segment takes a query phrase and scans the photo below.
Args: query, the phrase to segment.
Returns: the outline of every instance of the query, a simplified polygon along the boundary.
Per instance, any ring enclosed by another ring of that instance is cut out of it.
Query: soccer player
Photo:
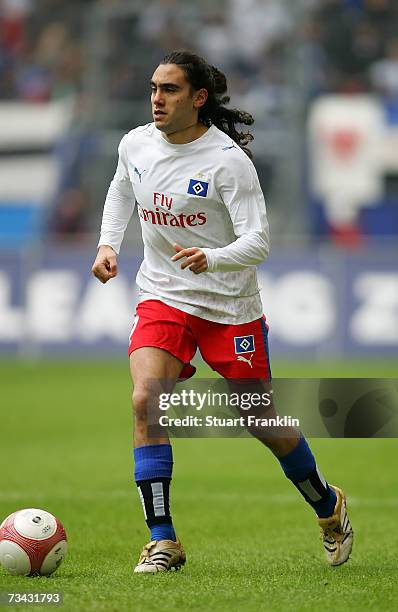
[[[185,552],[175,533],[171,515],[169,493],[173,462],[171,445],[166,433],[154,438],[148,435],[147,414],[159,399],[150,383],[155,380],[168,381],[171,389],[178,380],[192,376],[195,369],[190,363],[198,347],[208,365],[233,384],[246,379],[269,387],[271,377],[267,341],[268,327],[263,316],[256,276],[256,265],[265,260],[269,252],[269,231],[264,200],[248,146],[252,134],[237,131],[236,124],[252,125],[253,119],[248,113],[225,106],[229,101],[225,76],[202,58],[188,51],[175,51],[165,57],[155,71],[150,81],[153,122],[133,129],[120,141],[118,165],[105,201],[98,253],[92,268],[94,274],[103,284],[117,275],[117,258],[126,228],[136,203],[141,224],[144,246],[144,258],[137,276],[140,296],[130,336],[129,349],[135,419],[134,442],[135,477],[151,539],[142,552],[134,572],[156,573],[179,567],[185,563]],[[347,516],[345,494],[326,482],[303,435],[294,428],[285,427],[281,434],[252,432],[278,459],[285,474],[315,511],[321,528],[327,560],[331,565],[339,565],[347,560],[352,549],[353,532]]]

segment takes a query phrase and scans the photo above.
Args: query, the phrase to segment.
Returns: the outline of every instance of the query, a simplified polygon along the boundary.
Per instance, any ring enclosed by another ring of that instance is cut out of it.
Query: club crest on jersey
[[[207,182],[196,179],[190,179],[190,180],[187,192],[189,194],[198,196],[202,197],[206,197],[207,195],[209,183]]]
[[[234,337],[235,353],[236,354],[252,353],[255,351],[254,336],[252,335],[247,335],[249,336]]]

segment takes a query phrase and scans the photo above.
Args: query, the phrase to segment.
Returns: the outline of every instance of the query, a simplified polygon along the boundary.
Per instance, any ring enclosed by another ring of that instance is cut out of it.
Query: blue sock
[[[304,437],[305,436],[301,436],[298,444],[295,449],[283,457],[278,459],[287,478],[290,479],[306,500],[314,509],[319,518],[324,518],[328,517],[333,514],[337,498],[335,493],[325,480],[317,466],[313,455]]]
[[[151,537],[151,541],[155,540],[159,541],[160,540],[169,540],[176,541],[176,536],[174,528],[172,524],[162,523],[164,524],[155,525],[150,528]]]
[[[176,541],[176,537],[170,513],[169,493],[173,462],[172,449],[170,444],[146,445],[134,449],[134,459],[135,465],[134,474],[141,500],[147,525],[151,532],[151,540],[161,540],[168,539]]]

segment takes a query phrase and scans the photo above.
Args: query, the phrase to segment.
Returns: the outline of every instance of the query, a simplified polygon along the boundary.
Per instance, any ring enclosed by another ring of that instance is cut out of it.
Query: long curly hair
[[[196,91],[202,88],[206,89],[208,93],[208,98],[206,102],[199,110],[199,121],[206,126],[214,125],[225,133],[252,159],[252,154],[247,146],[254,138],[250,132],[238,132],[235,124],[243,124],[249,126],[255,122],[251,114],[241,110],[228,108],[224,105],[229,103],[230,98],[227,94],[227,81],[225,75],[217,68],[207,63],[205,59],[188,50],[176,50],[166,55],[160,63],[177,65],[183,70],[190,85]]]

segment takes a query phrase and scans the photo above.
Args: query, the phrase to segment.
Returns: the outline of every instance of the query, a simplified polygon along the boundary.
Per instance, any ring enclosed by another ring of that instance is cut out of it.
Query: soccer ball
[[[67,548],[67,540],[66,533],[62,525],[53,515],[46,511],[32,508],[17,511],[6,518],[0,525],[0,564],[12,574],[29,576],[38,575],[51,575],[62,562],[66,554]]]

